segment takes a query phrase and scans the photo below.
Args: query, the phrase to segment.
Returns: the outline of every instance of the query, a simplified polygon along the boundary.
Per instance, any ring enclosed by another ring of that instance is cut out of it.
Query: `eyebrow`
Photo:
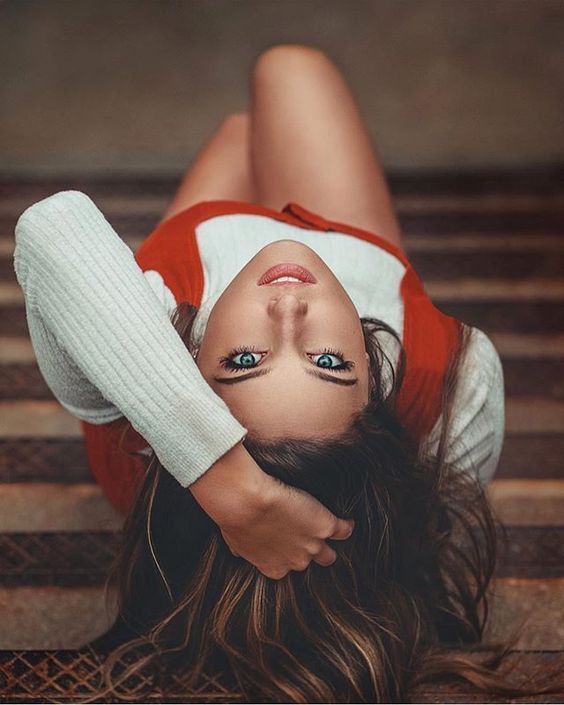
[[[258,370],[236,377],[214,377],[213,380],[221,384],[233,385],[250,379],[260,377],[268,374],[272,371],[272,367]],[[304,371],[311,376],[313,376],[325,381],[342,386],[352,386],[358,383],[358,378],[354,378],[350,379],[338,378],[330,374],[319,371],[305,369]]]

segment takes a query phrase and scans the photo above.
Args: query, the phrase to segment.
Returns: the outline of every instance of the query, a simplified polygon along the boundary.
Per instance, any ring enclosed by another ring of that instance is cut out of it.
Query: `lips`
[[[260,278],[257,282],[258,286],[275,284],[285,285],[292,284],[296,285],[303,284],[314,284],[318,281],[311,272],[302,266],[294,263],[281,263],[267,270]],[[282,277],[290,277],[299,281],[289,281],[287,280],[278,282],[276,280]]]

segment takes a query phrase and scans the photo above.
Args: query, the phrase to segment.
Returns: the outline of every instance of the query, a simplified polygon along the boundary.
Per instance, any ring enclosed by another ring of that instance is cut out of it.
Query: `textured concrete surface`
[[[541,278],[524,281],[515,281],[500,279],[493,281],[487,281],[477,278],[459,279],[452,281],[441,281],[429,280],[425,282],[425,288],[430,297],[439,305],[445,300],[450,301],[505,301],[509,298],[519,301],[544,300],[561,301],[564,297],[564,281],[549,281]],[[0,305],[24,305],[25,301],[23,291],[18,283],[0,283]]]
[[[7,402],[0,402],[0,436],[6,438],[14,438],[30,436],[55,438],[57,437],[80,437],[80,422],[55,401],[19,401]],[[506,422],[505,427],[507,433],[551,433],[555,434],[564,432],[564,402],[548,400],[543,398],[526,397],[506,400]]]
[[[67,484],[62,483],[30,482],[0,484],[0,532],[103,531],[120,530],[124,519],[112,506],[104,496],[101,488],[93,482],[89,483]],[[564,526],[564,480],[493,480],[487,488],[489,497],[496,514],[503,523],[513,526]]]
[[[515,647],[519,649],[540,650],[564,650],[564,579],[542,580],[511,579],[497,580],[491,599],[491,620],[487,633],[488,638],[504,640],[510,638],[514,630],[521,628],[521,635]]]
[[[56,483],[11,483],[0,486],[0,532],[69,531],[107,531],[120,529],[124,519],[105,498],[100,487],[93,483],[68,484]]]
[[[106,631],[115,619],[115,603],[111,602],[106,606],[104,590],[100,588],[93,588],[25,587],[12,589],[0,587],[0,649],[75,649],[90,641]]]
[[[559,526],[564,524],[564,480],[493,480],[487,488],[490,501],[500,521],[508,525],[546,526],[550,525]]]
[[[81,435],[80,428],[80,421],[72,415],[57,402],[43,401],[30,401],[15,403],[2,401],[0,405],[0,436],[5,438],[16,437],[25,437],[32,433],[37,436],[53,438],[62,437],[77,437]]]
[[[6,172],[33,173],[106,170],[155,172],[181,170],[225,114],[248,108],[248,72],[259,52],[277,43],[304,43],[325,50],[348,77],[386,167],[413,169],[486,165],[521,165],[561,161],[564,157],[564,4],[559,0],[313,0],[73,0],[5,0],[0,5],[0,100],[3,110],[0,150],[1,169]]]
[[[0,588],[0,649],[46,649],[77,648],[100,635],[111,625],[114,613],[110,595],[109,610],[104,599],[104,591],[99,588],[87,588],[28,587],[22,588]],[[559,650],[564,648],[564,580],[529,580],[505,579],[498,580],[492,600],[492,619],[488,635],[495,639],[506,639],[517,625],[524,624],[521,637],[516,648],[525,649]]]
[[[541,356],[545,358],[553,358],[558,359],[564,356],[564,335],[548,335],[491,333],[490,337],[501,356],[505,358],[533,358]],[[0,339],[0,363],[32,363],[36,360],[34,350],[28,338],[5,338]]]

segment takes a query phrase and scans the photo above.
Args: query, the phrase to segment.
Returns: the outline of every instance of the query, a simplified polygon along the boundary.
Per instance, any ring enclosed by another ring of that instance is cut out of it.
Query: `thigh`
[[[184,177],[163,217],[163,220],[201,201],[212,200],[235,200],[249,202],[256,202],[256,195],[251,171],[250,148],[250,116],[246,113],[234,113],[225,118],[219,127],[203,145]]]
[[[369,134],[354,98],[341,72],[324,53],[314,48],[292,45],[279,45],[266,50],[256,61],[251,77],[251,123],[251,155],[255,186],[259,201],[278,210],[291,200],[331,220],[342,222],[374,232],[402,248],[401,235],[388,187]]]

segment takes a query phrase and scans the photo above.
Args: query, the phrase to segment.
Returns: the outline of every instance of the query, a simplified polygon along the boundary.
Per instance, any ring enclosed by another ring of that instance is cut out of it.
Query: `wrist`
[[[252,521],[267,510],[272,500],[274,480],[259,467],[242,444],[238,444],[225,454],[188,488],[196,500],[211,518],[221,526],[237,526]]]

